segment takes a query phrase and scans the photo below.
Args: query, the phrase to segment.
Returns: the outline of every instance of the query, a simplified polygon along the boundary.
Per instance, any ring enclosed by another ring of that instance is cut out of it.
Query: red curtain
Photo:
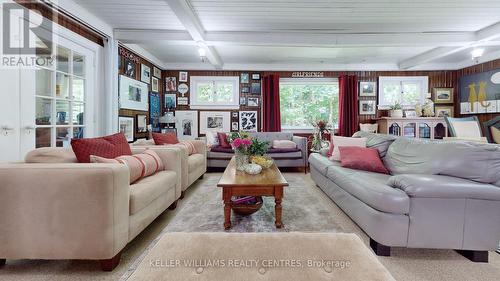
[[[358,127],[358,102],[357,98],[358,94],[358,80],[356,75],[341,75],[339,79],[339,129],[338,134],[341,136],[345,136],[350,137],[357,131]]]
[[[263,112],[262,125],[262,131],[267,132],[281,132],[280,100],[279,91],[279,75],[271,74],[263,77],[263,89],[262,108]]]

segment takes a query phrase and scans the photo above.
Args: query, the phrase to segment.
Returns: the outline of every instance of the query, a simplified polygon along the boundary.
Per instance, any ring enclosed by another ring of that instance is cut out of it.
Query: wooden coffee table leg
[[[282,218],[282,204],[281,206],[283,195],[283,187],[279,186],[277,186],[276,185],[274,194],[275,200],[275,220],[276,218],[275,224],[276,228],[281,228],[283,227]]]
[[[224,211],[224,226],[225,230],[229,230],[231,227],[231,189],[229,188],[223,188]]]

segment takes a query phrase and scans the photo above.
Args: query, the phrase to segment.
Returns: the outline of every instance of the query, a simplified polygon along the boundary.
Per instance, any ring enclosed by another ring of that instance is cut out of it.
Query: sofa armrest
[[[0,164],[0,230],[0,257],[9,259],[109,259],[122,250],[128,242],[129,220],[129,170],[125,165],[119,164],[73,163],[69,164]]]
[[[176,192],[176,198],[179,198],[183,189],[183,180],[185,177],[187,182],[187,169],[182,169],[183,166],[187,168],[187,149],[179,146],[156,145],[154,146],[145,146],[131,147],[132,153],[134,154],[141,153],[148,149],[155,151],[159,156],[161,158],[166,170],[170,170],[176,172],[177,176]]]
[[[307,139],[306,137],[296,136],[292,136],[292,141],[296,143],[298,148],[302,151],[302,156],[304,163],[305,167],[307,164],[308,154]]]
[[[485,200],[495,200],[500,201],[500,187],[493,185],[480,183],[464,179],[454,177],[438,175],[410,174],[393,176],[388,181],[388,185],[403,190],[409,197],[424,198],[476,199]]]

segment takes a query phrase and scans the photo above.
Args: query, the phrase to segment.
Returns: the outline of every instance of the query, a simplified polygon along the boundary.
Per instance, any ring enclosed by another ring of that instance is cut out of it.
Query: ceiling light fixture
[[[472,59],[472,60],[476,62],[477,63],[479,62],[479,58],[483,55],[484,51],[484,49],[482,48],[475,48],[471,51]]]
[[[204,62],[206,61],[206,50],[204,48],[200,47],[198,50],[199,55],[203,63]]]

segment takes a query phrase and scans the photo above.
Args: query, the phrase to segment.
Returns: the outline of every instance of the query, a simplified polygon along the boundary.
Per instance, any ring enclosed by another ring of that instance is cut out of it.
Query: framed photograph
[[[374,100],[360,100],[359,103],[359,114],[362,115],[375,115],[376,113],[376,101]]]
[[[120,116],[118,117],[119,127],[119,131],[124,134],[128,142],[133,142],[134,140],[134,118],[132,117],[124,116]]]
[[[152,91],[158,93],[159,91],[159,79],[155,77],[152,77],[152,84],[151,82],[152,87]]]
[[[249,73],[241,73],[240,76],[240,83],[249,83]]]
[[[150,122],[152,129],[153,132],[160,132],[161,130],[160,121],[159,119],[161,115],[161,99],[159,94],[150,92],[149,108]]]
[[[453,95],[453,88],[433,88],[434,102],[436,104],[452,103],[454,102]]]
[[[244,93],[249,93],[250,91],[250,87],[246,86],[242,87],[241,88],[241,92]]]
[[[161,131],[162,134],[171,133],[173,133],[177,135],[177,130],[174,128],[162,128]]]
[[[238,112],[232,112],[232,118],[238,118],[239,115]]]
[[[359,96],[375,97],[377,92],[377,82],[359,82]]]
[[[144,64],[141,64],[141,81],[146,83],[149,84],[150,84],[151,78],[151,71],[150,67]]]
[[[188,80],[188,72],[182,71],[180,71],[179,74],[179,82],[187,82]]]
[[[167,77],[166,80],[166,91],[177,91],[177,78],[175,77]]]
[[[260,96],[261,92],[261,86],[260,82],[255,82],[251,84],[251,94],[259,94]]]
[[[230,132],[231,120],[231,112],[215,111],[200,111],[200,127],[199,134],[206,134],[207,130],[208,131]]]
[[[129,109],[143,111],[148,111],[149,107],[148,100],[148,85],[145,83],[128,77],[124,75],[119,75],[119,100],[121,109]]]
[[[127,59],[125,59],[124,64],[124,74],[129,77],[134,78],[135,78],[136,64],[134,61]]]
[[[257,111],[240,111],[239,114],[239,124],[240,130],[245,131],[249,131],[256,132],[257,130],[258,119]]]
[[[153,67],[153,76],[161,79],[161,70],[158,68],[154,66]]]
[[[165,108],[169,109],[170,110],[175,109],[176,105],[176,94],[165,94],[164,97],[165,98],[164,102]]]
[[[184,111],[179,110],[175,111],[177,136],[179,139],[194,139],[198,137],[198,111]]]
[[[260,80],[260,74],[256,73],[253,73],[252,76],[252,80]]]
[[[258,107],[259,105],[259,98],[257,98],[249,97],[248,100],[247,105],[250,107]]]
[[[189,105],[188,101],[188,97],[178,97],[177,100],[177,105],[185,105],[185,106]]]
[[[136,116],[136,124],[137,124],[136,128],[136,132],[139,133],[143,133],[147,132],[147,115],[143,114],[139,114],[137,115]]]
[[[238,131],[239,129],[239,123],[237,122],[232,122],[231,126],[231,130],[234,131]]]
[[[436,117],[453,117],[454,115],[454,106],[450,105],[448,106],[435,106],[435,113]]]
[[[186,83],[182,83],[181,84],[180,83],[178,87],[178,91],[184,98],[184,95],[189,91],[189,87]]]
[[[240,97],[240,105],[242,106],[246,106],[246,98],[244,97]]]
[[[404,113],[405,117],[408,118],[416,118],[417,116],[417,114],[415,110],[405,110]]]

